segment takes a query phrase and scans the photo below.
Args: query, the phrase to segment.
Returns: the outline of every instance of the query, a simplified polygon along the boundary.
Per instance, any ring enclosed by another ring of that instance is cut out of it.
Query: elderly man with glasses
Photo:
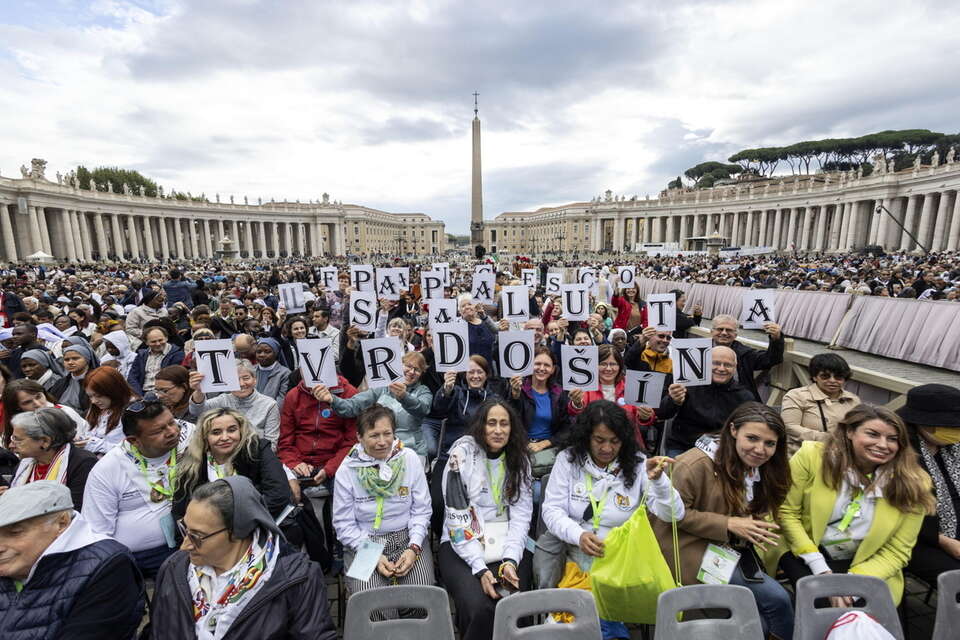
[[[132,551],[138,566],[145,576],[153,577],[164,560],[175,550],[177,545],[174,519],[171,512],[178,463],[189,439],[191,429],[186,428],[160,401],[152,398],[128,406],[122,418],[125,440],[108,452],[94,467],[87,479],[82,512],[94,532],[112,537],[126,546]]]
[[[701,435],[719,431],[728,417],[740,404],[753,400],[749,392],[733,378],[737,367],[737,356],[730,347],[716,346],[712,350],[711,381],[710,385],[686,387],[680,384],[670,384],[656,416],[662,419],[675,418],[666,439],[666,455],[674,457],[693,447]]]
[[[141,621],[144,610],[144,588],[143,581],[128,550],[124,546],[104,535],[94,533],[80,514],[74,511],[70,491],[65,485],[49,480],[41,480],[13,488],[0,497],[0,639],[15,640],[22,638],[68,638],[72,640],[89,640],[108,637],[131,638]]]
[[[731,348],[737,356],[737,369],[735,379],[752,394],[754,400],[761,401],[755,379],[756,372],[768,370],[783,362],[785,344],[780,326],[773,322],[764,323],[763,331],[768,335],[769,343],[766,350],[753,349],[737,341],[738,333],[738,320],[732,316],[723,314],[714,317],[711,332],[714,346],[723,346]]]

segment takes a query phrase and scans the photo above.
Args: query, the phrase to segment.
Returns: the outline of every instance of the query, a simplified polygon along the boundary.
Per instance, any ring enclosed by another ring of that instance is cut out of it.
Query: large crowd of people
[[[701,322],[702,311],[676,290],[676,331],[655,328],[638,289],[616,282],[622,256],[596,256],[587,261],[490,263],[497,289],[486,305],[470,296],[475,261],[452,256],[443,297],[454,301],[467,330],[469,356],[462,372],[440,371],[419,274],[432,261],[372,260],[374,267],[409,266],[409,283],[396,300],[379,298],[374,331],[362,332],[350,316],[353,283],[347,261],[25,266],[7,269],[0,302],[0,638],[45,638],[336,638],[324,577],[343,571],[346,595],[390,585],[439,584],[451,594],[461,639],[490,639],[497,600],[528,589],[582,586],[610,533],[637,513],[649,521],[660,547],[635,550],[667,558],[677,584],[730,583],[751,589],[767,634],[785,640],[793,636],[793,604],[783,581],[833,571],[875,576],[887,582],[894,603],[903,598],[904,570],[932,583],[942,571],[960,568],[960,389],[930,383],[913,388],[897,412],[863,403],[845,387],[851,369],[839,354],[817,355],[809,364],[809,384],[788,391],[779,407],[768,407],[760,375],[784,362],[784,336],[778,323],[766,323],[767,348],[750,348],[738,341],[738,318],[717,315],[709,327],[712,361],[706,385],[676,383],[669,345]],[[639,277],[755,287],[782,287],[956,301],[960,287],[958,255],[904,256],[748,256],[726,260],[704,256],[629,259]],[[561,299],[543,291],[549,268],[596,266],[600,279],[587,321],[566,320]],[[230,339],[238,388],[208,394],[196,353],[203,340]],[[394,336],[402,347],[402,375],[386,386],[369,386],[364,340]],[[598,346],[596,388],[565,389],[561,382],[563,345]],[[530,375],[502,377],[498,343],[506,330],[528,331],[534,343]],[[308,384],[297,340],[328,339],[333,347],[336,385]],[[521,284],[521,269],[537,269],[526,322],[506,321],[500,288]],[[648,407],[627,400],[625,379],[631,370],[665,374],[662,398]],[[279,284],[301,283],[304,309],[285,309]],[[630,637],[624,621],[603,619],[603,640]],[[381,620],[412,614],[399,609],[378,611]],[[321,266],[339,268],[325,288]],[[710,559],[734,558],[719,571]],[[853,598],[837,595],[835,605],[850,606]]]

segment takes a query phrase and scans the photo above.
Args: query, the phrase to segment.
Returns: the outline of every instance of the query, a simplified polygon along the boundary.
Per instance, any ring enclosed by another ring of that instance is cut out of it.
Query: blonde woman
[[[273,517],[277,517],[291,501],[291,490],[283,467],[273,450],[269,441],[258,436],[248,419],[238,411],[227,408],[219,408],[205,412],[199,419],[178,469],[176,491],[174,497],[173,514],[175,519],[182,518],[193,490],[200,485],[233,475],[247,476],[261,494],[268,509]]]
[[[901,600],[904,583],[902,572],[909,560],[925,515],[934,513],[935,505],[930,477],[919,465],[916,453],[910,444],[905,424],[899,416],[884,408],[861,404],[851,409],[825,441],[805,441],[790,461],[792,483],[778,518],[789,552],[780,557],[780,565],[792,583],[805,575],[842,572],[873,576],[885,580],[896,604]],[[852,597],[833,597],[834,606],[852,606]],[[768,568],[775,567],[774,557],[768,557]]]

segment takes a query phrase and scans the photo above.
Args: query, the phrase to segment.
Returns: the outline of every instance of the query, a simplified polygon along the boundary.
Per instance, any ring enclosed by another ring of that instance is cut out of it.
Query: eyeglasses
[[[611,363],[602,362],[600,363],[599,363],[598,367],[604,369],[608,369],[619,368],[619,364],[615,362]]]
[[[832,379],[842,382],[846,380],[848,376],[831,372],[821,371],[815,376],[819,379],[824,381]]]
[[[154,389],[155,394],[159,396],[165,396],[171,393],[177,388],[175,384],[174,386],[162,388],[158,386],[155,386]]]
[[[712,330],[717,333],[725,333],[736,334],[738,329],[734,328],[726,328],[714,327]]]
[[[666,341],[672,341],[673,337],[672,335],[666,334],[668,335],[657,334],[656,337],[661,340]]]
[[[134,414],[139,414],[146,410],[148,406],[162,405],[162,404],[154,393],[151,392],[145,395],[143,399],[133,403],[128,406],[124,411]]]
[[[189,530],[185,524],[184,520],[181,518],[176,523],[179,530],[182,536],[190,540],[191,544],[197,549],[201,549],[203,541],[228,530],[226,527],[208,534],[200,534]]]

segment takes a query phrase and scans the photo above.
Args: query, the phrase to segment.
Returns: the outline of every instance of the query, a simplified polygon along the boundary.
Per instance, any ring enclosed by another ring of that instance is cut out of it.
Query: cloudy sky
[[[679,1],[468,1],[174,0],[4,0],[0,20],[0,117],[4,132],[0,153],[0,174],[11,176],[33,156],[48,159],[48,175],[80,165],[133,167],[169,188],[198,193],[309,200],[329,191],[332,198],[396,212],[419,211],[445,221],[449,232],[466,232],[469,220],[471,93],[479,91],[483,136],[485,216],[589,199],[607,189],[627,195],[656,194],[669,179],[701,160],[724,159],[739,149],[896,128],[925,128],[954,133],[960,130],[960,17],[953,2]]]

